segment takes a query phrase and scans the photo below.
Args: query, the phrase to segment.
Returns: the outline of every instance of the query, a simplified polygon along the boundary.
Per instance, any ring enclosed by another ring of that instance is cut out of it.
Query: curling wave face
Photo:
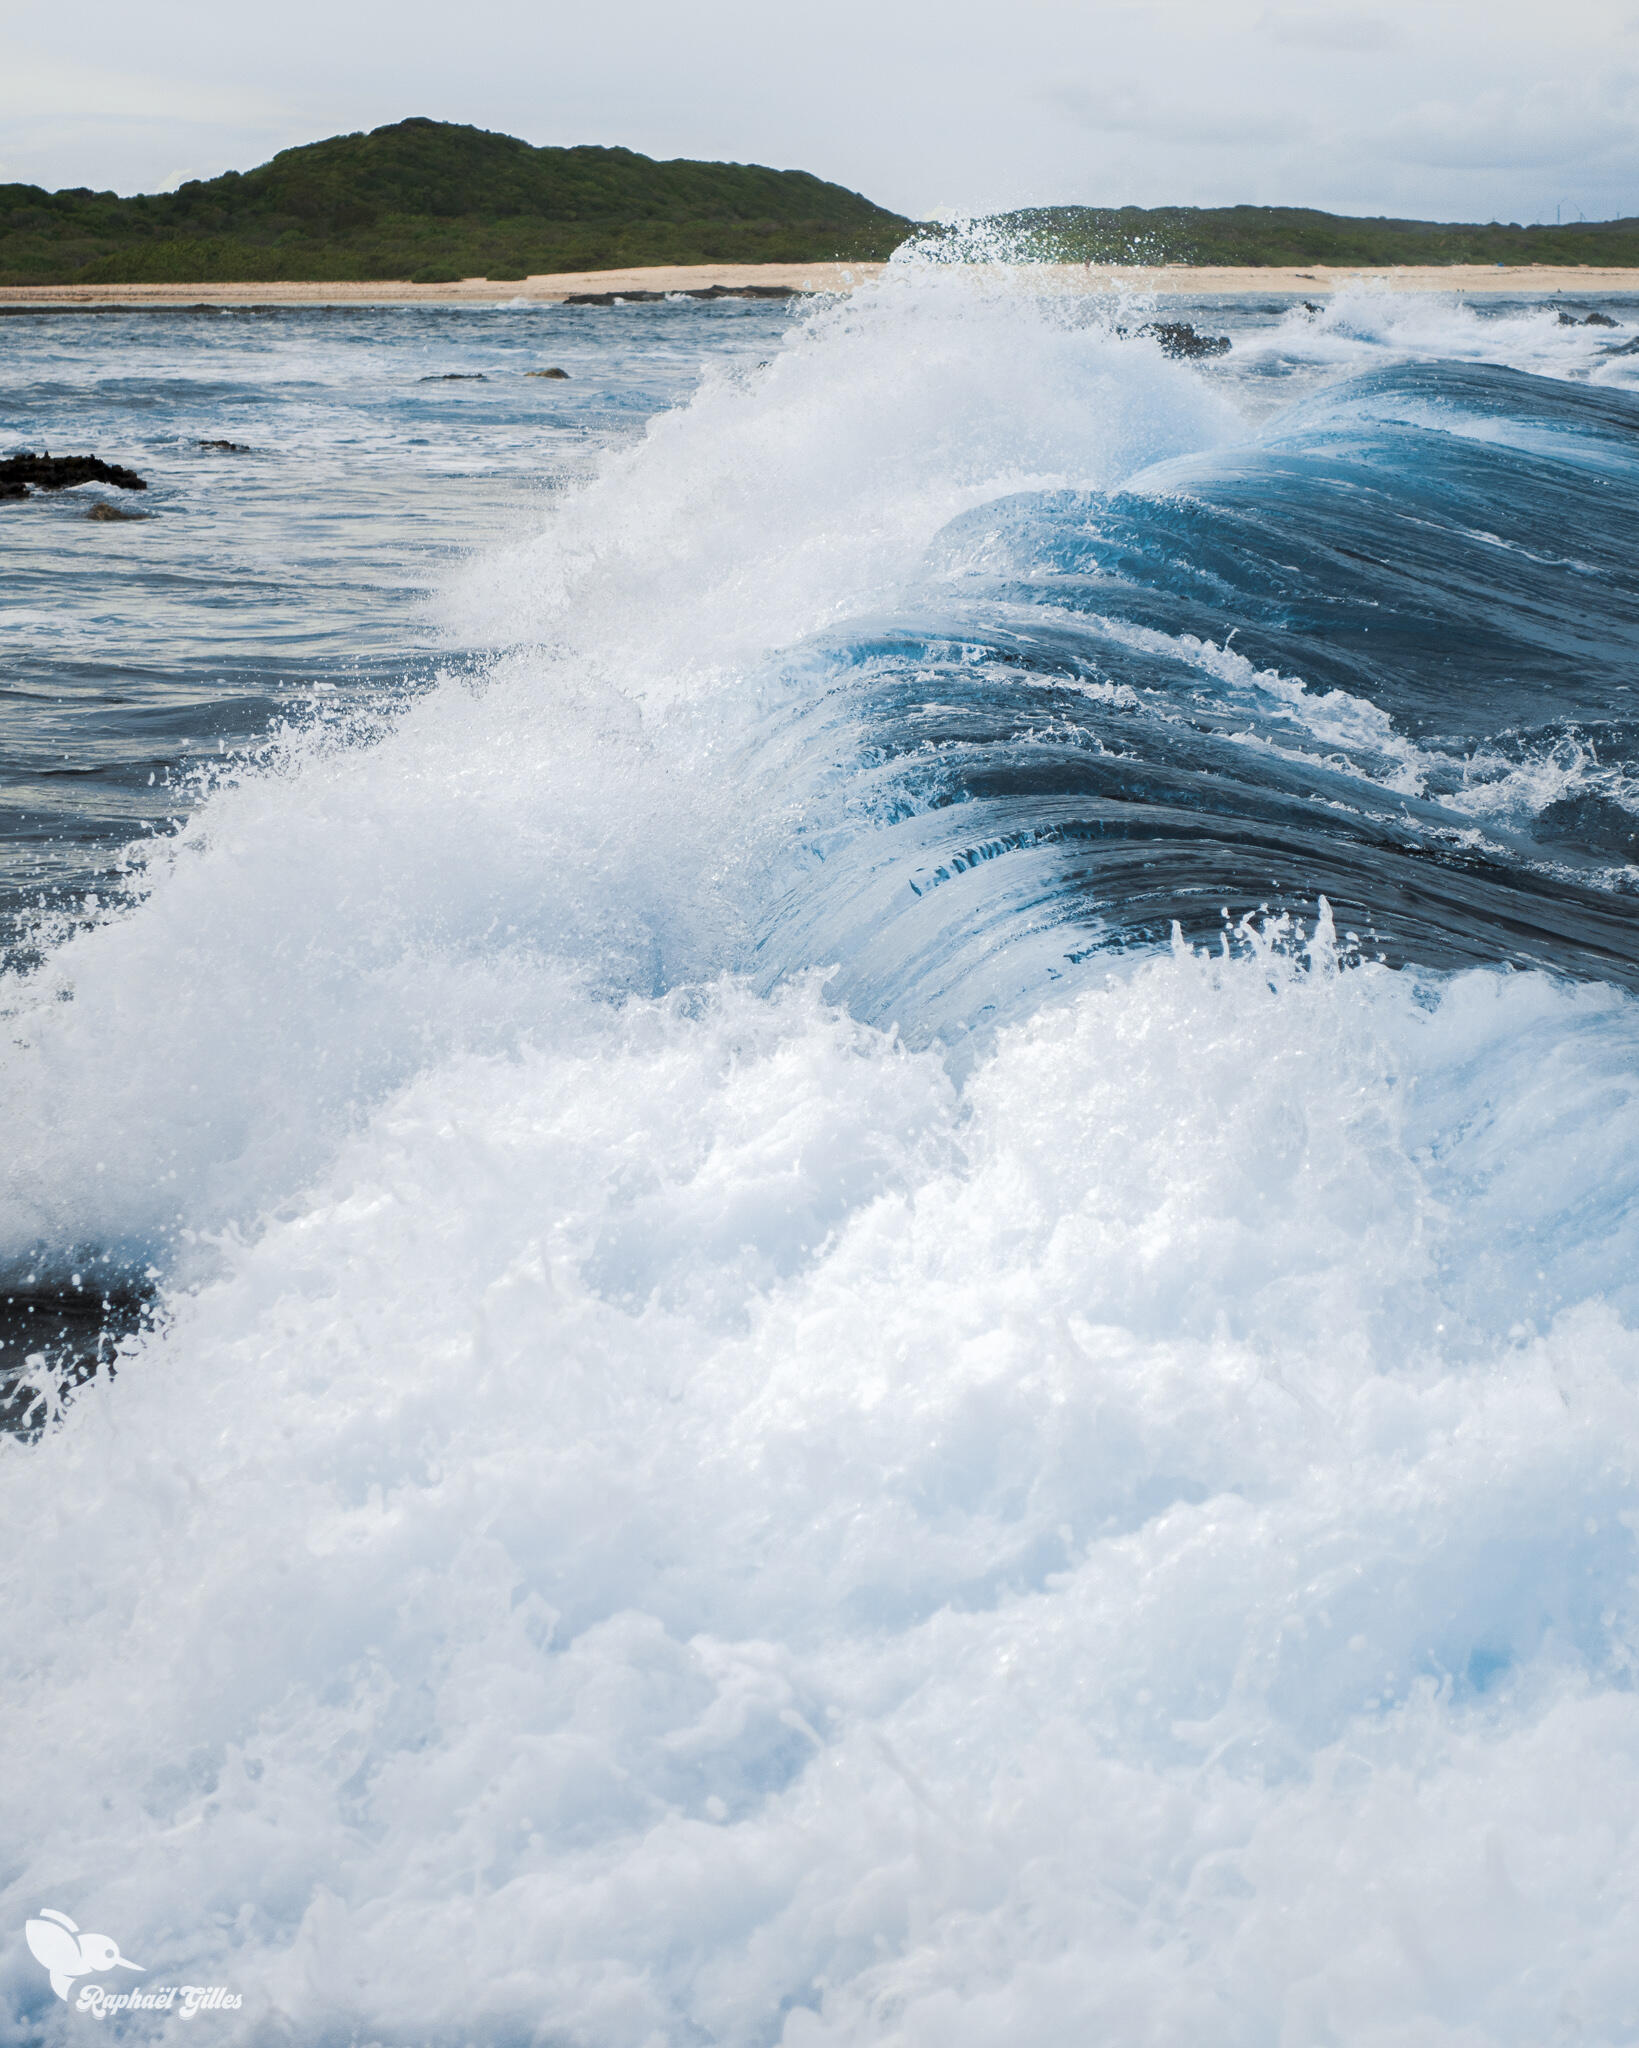
[[[0,1638],[20,1754],[5,1791],[15,1925],[46,1896],[156,1969],[243,1993],[234,2039],[749,2043],[1442,2042],[1619,2039],[1636,1995],[1639,1764],[1631,1447],[1639,1424],[1639,1016],[1632,985],[1634,399],[1604,383],[1463,359],[1378,363],[1249,425],[1234,391],[1068,309],[916,268],[798,328],[768,365],[712,380],[523,544],[475,564],[448,600],[462,631],[499,649],[483,685],[450,679],[368,747],[301,735],[215,796],[147,873],[142,901],[66,943],[13,999],[1,1245],[18,1272],[88,1255],[155,1272],[161,1318],[35,1445],[2,1447],[13,1577]],[[71,2023],[23,1959],[5,1981],[8,2039],[56,2038]],[[1291,352],[1344,346],[1293,317]]]
[[[1330,904],[1373,958],[1438,966],[1506,962],[1634,982],[1639,842],[1635,666],[1639,589],[1627,541],[1639,511],[1639,411],[1631,401],[1506,370],[1437,363],[1374,371],[1295,406],[1250,445],[1172,460],[1138,473],[1116,492],[1009,493],[955,519],[939,533],[912,613],[846,628],[800,654],[787,684],[814,751],[840,757],[835,823],[818,807],[809,827],[815,859],[768,922],[769,950],[787,949],[794,923],[810,946],[843,962],[842,987],[868,1015],[946,1034],[1032,1006],[1075,965],[1114,946],[1205,935],[1250,902],[1276,915]]]

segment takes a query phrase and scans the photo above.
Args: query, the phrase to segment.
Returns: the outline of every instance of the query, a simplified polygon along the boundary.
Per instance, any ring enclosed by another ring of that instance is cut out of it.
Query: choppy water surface
[[[907,264],[855,299],[799,314],[750,306],[11,319],[0,333],[9,439],[128,461],[152,479],[141,524],[87,522],[84,491],[0,509],[8,630],[4,872],[11,918],[0,1233],[15,1434],[0,1450],[14,1577],[0,1634],[25,1773],[7,1774],[11,1924],[51,1903],[173,1980],[234,1985],[233,2039],[631,2043],[1624,2042],[1639,2028],[1634,1444],[1639,1423],[1639,661],[1639,306],[1573,327],[1548,306],[1395,299],[1168,305],[1235,346],[1190,366],[1135,332],[1144,317]],[[6,2040],[62,2040],[76,2023],[18,1940],[5,1962]],[[65,1398],[60,1360],[85,1358],[107,1294],[102,1370]]]
[[[458,555],[536,521],[542,497],[587,474],[601,452],[637,434],[656,412],[685,399],[708,363],[731,363],[768,344],[783,323],[736,303],[709,325],[663,306],[641,321],[587,311],[289,308],[12,316],[0,328],[0,438],[7,447],[98,453],[136,468],[150,486],[143,496],[96,486],[4,507],[5,732],[1,737],[0,904],[14,933],[20,909],[104,880],[120,847],[192,808],[197,755],[253,744],[275,723],[400,699],[461,657],[428,619],[424,598]],[[96,501],[150,516],[142,525],[87,522]],[[564,381],[529,376],[544,367],[568,371]]]

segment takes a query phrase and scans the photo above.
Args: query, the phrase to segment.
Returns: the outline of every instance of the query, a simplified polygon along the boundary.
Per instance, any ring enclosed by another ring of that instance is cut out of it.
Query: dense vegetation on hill
[[[912,226],[857,194],[802,172],[684,160],[658,162],[620,147],[541,147],[469,126],[414,119],[281,152],[264,166],[142,197],[0,184],[0,284],[297,281],[490,278],[657,263],[813,261],[886,257]],[[992,225],[1009,253],[1048,260],[1245,265],[1594,264],[1639,266],[1639,219],[1535,228],[1341,217],[1309,209],[1239,206],[1222,209],[1048,207],[999,217]]]
[[[1355,266],[1542,263],[1639,266],[1639,218],[1549,226],[1454,224],[1383,218],[1345,218],[1310,209],[1248,206],[1220,208],[1048,208],[1001,216],[995,225],[1023,249],[1043,258],[1110,263],[1170,263],[1266,266],[1312,265]]]
[[[0,283],[175,282],[494,277],[654,263],[800,261],[887,256],[909,224],[848,190],[802,172],[683,160],[659,162],[620,147],[544,148],[468,126],[413,119],[285,151],[255,170],[184,184],[175,193],[125,198],[80,188],[53,193],[28,185],[0,185]]]

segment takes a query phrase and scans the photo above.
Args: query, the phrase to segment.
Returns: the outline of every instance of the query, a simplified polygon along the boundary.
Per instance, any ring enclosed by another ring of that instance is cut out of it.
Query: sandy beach
[[[406,281],[0,286],[0,309],[85,310],[211,306],[557,303],[582,293],[673,292],[779,286],[802,292],[843,293],[877,277],[886,266],[880,263],[669,266],[533,276],[522,280],[467,279],[454,283],[421,286]],[[1047,289],[1143,294],[1320,297],[1348,288],[1475,295],[1639,295],[1639,269],[1562,266],[1411,266],[1380,269],[1031,265]]]
[[[0,286],[0,306],[70,308],[265,305],[502,304],[520,301],[555,303],[582,293],[671,292],[769,286],[824,293],[844,292],[880,273],[883,264],[845,264],[803,264],[665,266],[593,272],[571,272],[503,280],[474,278],[426,286],[405,281],[141,284],[113,285]]]

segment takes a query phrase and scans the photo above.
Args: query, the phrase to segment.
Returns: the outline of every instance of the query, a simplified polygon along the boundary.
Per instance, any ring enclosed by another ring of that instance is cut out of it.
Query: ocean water
[[[0,1265],[14,1430],[0,1441],[7,1770],[0,1777],[0,2041],[81,2039],[80,1992],[223,1985],[239,2005],[105,2016],[129,2039],[644,2048],[1627,2044],[1639,2035],[1639,568],[1639,311],[1385,298],[1167,305],[1234,346],[1207,363],[1169,361],[1126,309],[910,260],[846,303],[6,320],[1,401],[14,445],[92,446],[153,476],[143,524],[85,523],[86,492],[0,509],[9,644]],[[113,1938],[146,1974],[82,1972],[60,2000],[22,1932],[46,1907]]]

